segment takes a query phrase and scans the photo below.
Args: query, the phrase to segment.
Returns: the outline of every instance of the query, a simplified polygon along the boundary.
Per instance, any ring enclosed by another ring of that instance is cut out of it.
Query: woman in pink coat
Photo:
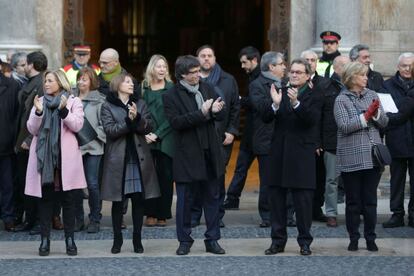
[[[31,144],[26,179],[25,194],[40,198],[39,211],[41,230],[41,243],[39,249],[39,256],[48,256],[50,251],[50,229],[53,210],[53,198],[58,197],[62,200],[64,226],[66,246],[66,254],[71,255],[77,255],[77,248],[74,242],[74,227],[75,221],[74,198],[77,194],[77,189],[82,189],[86,187],[81,154],[75,134],[82,128],[84,119],[83,107],[80,99],[70,94],[70,85],[63,71],[58,70],[54,71],[47,71],[44,76],[44,97],[35,97],[33,107],[27,125],[29,132],[34,136]]]

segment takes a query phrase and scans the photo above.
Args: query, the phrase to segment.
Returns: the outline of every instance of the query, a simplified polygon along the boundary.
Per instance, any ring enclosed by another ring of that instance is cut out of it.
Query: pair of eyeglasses
[[[303,71],[291,71],[289,73],[292,75],[296,75],[294,74],[298,75],[301,75],[307,73]]]

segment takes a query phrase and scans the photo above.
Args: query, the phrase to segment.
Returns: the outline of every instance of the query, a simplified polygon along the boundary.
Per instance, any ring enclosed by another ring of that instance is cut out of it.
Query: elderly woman
[[[142,97],[146,103],[153,119],[153,131],[145,136],[147,142],[150,146],[152,155],[160,186],[161,197],[159,198],[146,201],[146,205],[145,212],[147,216],[146,223],[147,226],[166,226],[166,220],[172,218],[171,210],[173,191],[172,162],[173,140],[173,135],[172,130],[165,116],[162,98],[166,91],[173,86],[169,75],[168,64],[164,56],[158,55],[153,55],[150,60],[145,73],[141,89],[142,93]]]
[[[342,77],[342,81],[345,87],[336,99],[334,107],[335,119],[338,127],[337,160],[337,168],[341,174],[344,184],[346,199],[346,225],[350,237],[349,252],[358,250],[360,215],[364,216],[364,234],[368,251],[377,251],[375,228],[377,216],[377,188],[381,175],[382,169],[373,157],[372,150],[373,145],[382,143],[379,130],[387,126],[388,119],[381,106],[377,94],[373,91],[366,88],[367,82],[367,66],[357,62],[353,62],[345,65]]]
[[[113,201],[111,210],[114,240],[111,252],[115,254],[120,252],[123,241],[121,229],[123,209],[123,200],[131,197],[132,205],[133,235],[134,253],[143,253],[144,249],[141,242],[141,231],[143,222],[144,204],[145,199],[154,198],[160,195],[156,173],[153,164],[149,147],[144,137],[151,132],[151,116],[144,102],[134,97],[134,85],[132,75],[122,73],[112,79],[110,86],[111,91],[107,97],[107,101],[102,105],[101,116],[103,127],[107,137],[107,142],[104,157],[101,196],[103,200]]]
[[[50,229],[53,210],[54,198],[61,198],[62,202],[66,249],[67,255],[77,255],[77,248],[74,242],[74,226],[75,222],[74,205],[74,199],[79,189],[87,188],[82,165],[82,157],[75,134],[81,129],[84,121],[83,107],[80,99],[70,94],[70,86],[63,71],[56,71],[47,71],[44,76],[44,97],[34,97],[34,104],[27,123],[28,130],[34,136],[30,148],[29,160],[27,169],[25,194],[40,198],[39,205],[39,212],[41,228],[41,244],[39,250],[39,256],[48,256],[50,251]]]
[[[88,200],[90,213],[89,216],[89,222],[87,229],[87,233],[95,233],[99,232],[101,216],[101,204],[99,182],[99,171],[101,159],[104,152],[104,144],[106,141],[106,137],[101,120],[101,106],[105,101],[105,97],[97,90],[99,83],[95,70],[89,67],[86,67],[79,70],[77,76],[77,85],[79,97],[82,101],[84,109],[85,117],[97,134],[96,138],[88,142],[80,147],[82,154],[85,173],[89,195]],[[83,196],[83,192],[79,193],[76,214],[77,222],[76,226],[81,230],[84,223]]]

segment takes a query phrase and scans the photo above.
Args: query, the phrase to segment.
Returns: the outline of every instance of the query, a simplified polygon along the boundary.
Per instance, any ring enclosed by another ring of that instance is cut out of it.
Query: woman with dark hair
[[[112,79],[110,86],[111,92],[107,95],[107,100],[102,106],[101,115],[103,127],[107,137],[107,141],[104,158],[101,196],[103,200],[113,201],[111,210],[114,240],[111,252],[115,254],[120,252],[123,241],[121,229],[123,210],[123,200],[131,197],[132,205],[133,235],[134,253],[143,253],[144,249],[141,242],[141,234],[144,210],[144,199],[160,197],[158,182],[149,147],[146,143],[145,136],[151,132],[151,116],[144,102],[134,97],[134,85],[132,75],[122,73]]]
[[[162,55],[153,55],[150,60],[147,66],[143,81],[141,85],[142,97],[147,105],[153,120],[153,131],[145,136],[147,142],[150,146],[155,168],[157,172],[160,187],[161,197],[159,198],[146,201],[145,212],[147,218],[145,224],[148,226],[158,226],[163,227],[167,224],[166,220],[172,218],[171,210],[173,191],[172,162],[173,140],[173,132],[165,116],[162,98],[169,88],[173,87],[169,73],[167,60]]]
[[[53,211],[54,199],[59,197],[62,203],[66,250],[67,255],[77,255],[77,248],[74,241],[74,229],[75,219],[74,200],[79,189],[87,188],[82,163],[82,157],[75,134],[82,128],[84,120],[83,106],[80,99],[70,94],[70,85],[63,71],[47,71],[44,76],[44,97],[35,96],[33,105],[27,124],[28,131],[34,136],[31,144],[26,179],[25,194],[39,198],[39,213],[41,229],[41,244],[39,248],[39,256],[49,256],[50,248],[50,230]]]
[[[95,70],[89,67],[86,67],[79,70],[77,76],[77,85],[79,97],[82,101],[84,110],[85,118],[90,124],[97,134],[96,138],[85,144],[79,147],[82,153],[84,170],[87,183],[89,196],[88,200],[90,212],[89,217],[89,222],[87,229],[87,233],[95,233],[99,232],[101,216],[101,204],[99,182],[99,171],[101,159],[104,151],[104,144],[106,141],[106,136],[102,126],[101,115],[101,106],[105,101],[105,97],[97,90],[99,83]],[[76,213],[77,221],[76,225],[80,231],[84,225],[83,192],[78,195],[78,201]]]
[[[373,156],[372,149],[374,145],[381,144],[380,129],[386,127],[388,123],[388,118],[381,105],[377,93],[366,88],[368,79],[367,75],[368,67],[358,62],[352,62],[345,65],[342,77],[342,82],[345,87],[335,100],[334,111],[335,118],[338,128],[337,141],[337,169],[343,179],[346,198],[346,224],[350,239],[348,250],[353,252],[358,250],[360,216],[363,215],[364,227],[364,235],[368,251],[379,251],[375,242],[376,236],[375,229],[377,217],[377,189],[381,176],[382,168]]]

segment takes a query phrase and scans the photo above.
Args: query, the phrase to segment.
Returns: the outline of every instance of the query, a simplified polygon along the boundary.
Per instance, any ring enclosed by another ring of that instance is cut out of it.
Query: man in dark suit
[[[384,80],[382,75],[378,72],[375,71],[371,69],[371,57],[368,46],[364,44],[360,44],[353,46],[349,54],[349,57],[351,61],[357,61],[367,66],[368,68],[368,81],[367,88],[368,88],[377,92],[378,92],[382,89]]]
[[[231,156],[234,139],[238,134],[240,105],[238,87],[236,81],[233,76],[223,70],[217,62],[214,50],[211,45],[204,45],[199,47],[196,53],[201,65],[201,76],[202,80],[212,85],[217,95],[222,98],[226,106],[224,119],[220,121],[216,121],[216,129],[222,144],[224,165],[227,166]],[[196,226],[200,224],[200,220],[202,213],[201,202],[195,199],[192,210],[192,226]],[[225,213],[223,205],[225,194],[225,175],[223,175],[221,179],[220,198],[221,203],[220,212],[220,228],[225,226],[222,220]]]
[[[217,242],[220,238],[219,216],[220,200],[220,179],[224,173],[224,164],[222,156],[221,141],[217,134],[215,127],[216,120],[222,120],[224,113],[224,102],[217,95],[213,87],[204,82],[200,82],[200,63],[196,57],[188,55],[177,58],[175,66],[175,75],[178,83],[163,96],[165,114],[174,132],[175,140],[175,152],[173,156],[173,177],[176,184],[177,201],[176,218],[177,237],[180,244],[176,252],[177,255],[187,255],[194,241],[191,237],[191,208],[194,190],[200,190],[202,205],[204,210],[207,229],[205,233],[205,241],[206,251],[216,254],[226,254]]]
[[[266,255],[276,254],[284,251],[287,240],[287,234],[286,197],[289,190],[292,194],[298,231],[298,241],[301,255],[311,255],[310,245],[313,239],[310,230],[312,222],[312,210],[313,192],[315,188],[315,152],[317,148],[318,136],[318,124],[320,116],[320,102],[319,95],[313,91],[309,84],[311,73],[310,64],[304,59],[294,59],[291,64],[289,79],[290,86],[278,90],[274,84],[271,85],[270,92],[266,95],[257,90],[250,91],[253,95],[258,94],[263,95],[256,99],[257,105],[261,118],[265,122],[274,124],[271,143],[270,155],[267,161],[272,169],[266,171],[266,177],[270,179],[268,190],[271,213],[271,231],[272,245],[265,251]]]

